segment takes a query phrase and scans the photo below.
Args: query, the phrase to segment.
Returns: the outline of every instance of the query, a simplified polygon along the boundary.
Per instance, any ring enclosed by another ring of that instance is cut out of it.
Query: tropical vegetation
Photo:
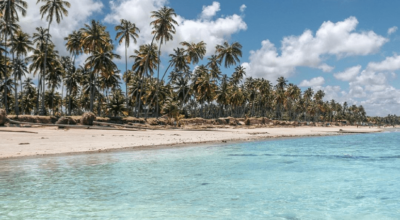
[[[242,53],[242,45],[238,42],[225,42],[216,46],[212,54],[207,58],[206,42],[182,42],[169,56],[166,70],[161,73],[161,53],[163,44],[173,39],[178,23],[174,18],[177,16],[173,8],[164,7],[150,14],[153,39],[149,44],[138,45],[132,56],[128,56],[129,46],[136,43],[141,33],[134,22],[123,19],[115,28],[116,36],[112,37],[103,24],[99,21],[93,20],[80,29],[74,31],[65,37],[65,46],[70,56],[61,56],[53,42],[50,28],[53,21],[60,23],[64,16],[68,16],[69,1],[59,0],[39,0],[41,17],[48,22],[48,27],[38,27],[32,37],[21,29],[18,23],[20,17],[27,14],[27,3],[22,0],[0,0],[0,108],[5,108],[8,114],[69,115],[79,115],[86,111],[90,111],[100,116],[120,116],[157,117],[163,114],[173,117],[200,117],[205,118],[234,117],[266,117],[274,119],[296,121],[347,121],[351,123],[369,121],[399,123],[399,117],[389,115],[387,119],[377,118],[368,118],[363,106],[350,105],[332,100],[326,102],[324,91],[310,88],[304,91],[283,77],[278,78],[275,83],[262,78],[246,77],[246,69],[239,64]],[[125,68],[120,70],[115,61],[122,58],[115,51],[113,38],[125,48]],[[76,57],[86,53],[87,58],[83,65],[76,65]],[[222,67],[232,71],[232,75],[222,74]]]

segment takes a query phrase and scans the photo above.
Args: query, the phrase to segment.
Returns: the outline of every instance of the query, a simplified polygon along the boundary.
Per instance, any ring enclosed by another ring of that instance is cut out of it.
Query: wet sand
[[[180,129],[166,130],[152,130],[130,131],[106,130],[74,129],[59,129],[56,127],[34,128],[14,127],[0,127],[0,159],[21,157],[40,156],[60,154],[66,154],[104,152],[118,150],[140,150],[169,148],[187,146],[195,144],[214,143],[223,143],[258,140],[276,138],[303,137],[314,136],[340,135],[340,129],[349,133],[366,133],[381,132],[383,129],[375,128],[346,126],[344,127],[293,127],[271,128],[256,128],[252,129],[242,128],[230,128],[207,130],[184,130]]]

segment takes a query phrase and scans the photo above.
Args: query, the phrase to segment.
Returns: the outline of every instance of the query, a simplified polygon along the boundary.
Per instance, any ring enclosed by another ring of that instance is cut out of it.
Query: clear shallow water
[[[328,137],[294,139],[234,144],[219,146],[197,147],[151,151],[125,152],[25,159],[0,160],[0,219],[292,219],[374,219],[400,219],[400,133],[389,133]]]

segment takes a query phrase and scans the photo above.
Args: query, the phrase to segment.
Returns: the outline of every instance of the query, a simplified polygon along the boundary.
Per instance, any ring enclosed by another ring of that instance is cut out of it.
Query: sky
[[[271,0],[221,0],[217,1],[207,0],[198,1],[180,0],[68,0],[71,4],[68,16],[64,18],[60,24],[52,23],[50,32],[61,55],[67,55],[64,38],[74,30],[78,30],[91,20],[95,19],[106,25],[112,36],[115,36],[114,28],[123,18],[132,22],[141,30],[137,44],[132,44],[128,49],[128,56],[142,44],[151,42],[150,12],[165,6],[172,7],[178,15],[176,19],[179,23],[173,40],[162,46],[163,61],[161,73],[165,68],[168,56],[182,41],[195,42],[204,41],[207,45],[207,56],[213,54],[215,45],[225,42],[241,42],[243,55],[240,64],[246,68],[247,77],[266,78],[274,84],[279,76],[283,76],[291,83],[298,85],[304,90],[311,86],[315,91],[320,89],[326,92],[325,100],[346,101],[350,104],[363,105],[369,116],[385,116],[389,114],[400,114],[400,80],[398,76],[400,72],[400,47],[400,16],[398,12],[400,1],[392,0],[379,1],[375,0],[292,0],[279,1]],[[40,26],[47,27],[46,21],[41,19],[39,12],[40,4],[36,5],[37,0],[26,0],[28,4],[28,12],[26,17],[19,19],[23,30],[31,34]],[[124,57],[116,62],[121,70],[125,70],[124,58],[125,47],[115,42],[115,52]],[[77,63],[83,63],[88,56],[84,55],[77,58]],[[224,74],[231,75],[234,69],[221,69]],[[132,67],[132,59],[128,65]]]

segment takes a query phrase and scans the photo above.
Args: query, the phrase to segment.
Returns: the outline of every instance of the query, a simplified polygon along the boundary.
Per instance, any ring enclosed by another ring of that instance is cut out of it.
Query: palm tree
[[[207,63],[207,67],[210,68],[213,78],[218,79],[220,78],[221,71],[219,66],[221,63],[220,59],[216,56],[218,55],[212,55],[209,59],[208,57],[209,62]]]
[[[232,75],[231,83],[234,85],[239,85],[242,80],[246,74],[245,68],[242,66],[238,66],[237,68],[236,66],[234,73]]]
[[[141,97],[142,96],[143,84],[144,78],[146,74],[152,75],[154,70],[159,62],[159,58],[156,52],[158,48],[154,45],[152,46],[148,44],[144,45],[141,45],[139,49],[134,51],[135,55],[130,56],[130,57],[135,59],[135,61],[132,67],[132,69],[140,78],[140,91],[137,95]],[[139,113],[141,102],[141,100],[136,97],[136,100],[138,100],[137,105],[137,116],[135,117],[139,117]]]
[[[18,59],[14,60],[13,66],[14,82],[15,86],[14,90],[15,94],[15,112],[17,116],[19,113],[18,101],[17,84],[18,86],[17,80],[21,81],[20,82],[21,90],[22,92],[22,77],[29,73],[28,72],[27,64],[24,60],[17,58]]]
[[[5,108],[8,113],[9,109],[8,108],[11,96],[10,96],[13,89],[13,80],[7,77],[4,79],[0,79],[0,93],[3,94],[3,100],[5,107]]]
[[[56,97],[55,94],[55,89],[59,88],[62,82],[62,79],[64,74],[64,70],[62,66],[58,60],[57,60],[49,64],[48,67],[50,71],[46,76],[45,79],[48,83],[47,84],[49,89],[50,89],[48,98],[51,101],[49,102],[54,116],[55,113],[54,110],[54,103],[53,99],[50,99],[51,98],[58,99],[57,95]],[[57,106],[57,102],[56,104],[55,106]]]
[[[5,37],[4,40],[4,44],[6,47],[4,56],[6,57],[7,51],[7,38],[9,35],[13,35],[13,33],[20,27],[15,23],[19,20],[18,11],[21,12],[22,16],[25,16],[26,14],[27,3],[25,1],[21,0],[12,0],[14,1],[8,0],[0,0],[0,10],[2,13],[2,17],[5,22],[5,25],[2,25],[2,31]],[[7,100],[8,98],[6,94],[4,98],[5,100],[6,111],[8,114],[8,102]],[[7,94],[8,94],[7,87],[4,87],[5,91],[3,91]],[[4,59],[4,65],[6,65],[6,59]],[[6,82],[7,80],[8,74],[5,74],[6,78]]]
[[[65,83],[67,87],[68,107],[68,115],[71,115],[71,108],[72,100],[72,96],[76,96],[79,90],[79,84],[80,84],[82,79],[82,75],[86,75],[88,71],[83,68],[85,67],[81,67],[77,70],[74,69],[76,68],[73,68],[74,70],[68,73],[65,78]]]
[[[222,111],[225,109],[229,102],[230,87],[228,83],[228,78],[226,74],[222,77],[221,83],[219,87],[215,92],[216,96],[215,95],[215,100],[221,105],[221,109]]]
[[[95,74],[97,75],[100,74],[105,77],[107,77],[118,72],[118,70],[117,66],[113,61],[114,58],[119,59],[121,58],[118,54],[114,54],[111,50],[105,51],[107,50],[102,50],[100,51],[94,51],[91,56],[89,56],[86,60],[86,68],[92,67],[93,70],[92,75]],[[99,112],[100,108],[98,105],[98,110]],[[100,100],[99,99],[98,104],[100,104]],[[92,95],[94,95],[93,92]],[[90,106],[93,107],[93,105]]]
[[[73,33],[68,35],[69,36],[64,38],[67,42],[65,45],[68,52],[71,53],[74,58],[73,59],[73,64],[75,67],[75,62],[76,56],[77,56],[83,52],[82,45],[82,37],[83,39],[82,32],[80,31],[73,31]]]
[[[185,41],[180,43],[183,46],[187,48],[185,50],[187,62],[189,63],[196,64],[201,60],[202,60],[204,56],[206,53],[206,43],[202,41],[196,44],[197,43],[190,43]]]
[[[32,50],[33,50],[32,46],[32,41],[30,41],[30,36],[20,30],[18,30],[13,36],[12,41],[12,45],[11,52],[14,56],[14,52],[17,56],[17,60],[14,60],[13,71],[14,69],[13,76],[14,74],[15,92],[15,111],[16,115],[19,115],[18,92],[17,85],[17,80],[21,80],[22,77],[27,71],[26,63],[20,59],[20,55],[27,56],[28,52]],[[22,87],[22,82],[21,85]]]
[[[150,12],[152,13],[151,18],[152,18],[156,19],[149,24],[153,26],[153,30],[152,33],[154,36],[153,40],[155,39],[160,42],[159,45],[159,49],[158,56],[161,57],[161,46],[163,43],[173,39],[172,33],[173,34],[175,34],[175,26],[173,25],[179,25],[177,24],[179,23],[172,18],[177,16],[174,10],[174,9],[163,6],[160,10]],[[159,79],[160,61],[159,59],[157,70],[158,68],[157,77],[157,84],[158,84],[160,80]],[[156,103],[157,101],[156,112],[158,118],[158,97]],[[151,46],[153,42],[154,41],[152,41]]]
[[[241,48],[242,50],[242,46],[240,43],[236,42],[235,42],[230,45],[229,44],[228,42],[224,42],[224,44],[222,45],[217,45],[216,48],[216,53],[219,55],[217,56],[220,62],[225,61],[224,64],[225,68],[229,68],[231,65],[235,65],[240,61],[239,57],[242,57],[242,53]]]
[[[116,64],[113,61],[113,59],[120,59],[120,57],[118,54],[114,54],[111,50],[107,51],[97,51],[93,52],[91,56],[89,56],[86,60],[86,67],[92,67],[94,71],[94,73],[99,74],[101,74],[108,77],[109,73],[114,73],[118,69]]]
[[[124,102],[124,97],[121,90],[114,90],[112,93],[110,101],[107,105],[107,110],[108,112],[113,114],[114,118],[115,117],[120,113],[122,113],[126,111],[125,105]]]
[[[214,100],[215,95],[215,91],[217,88],[216,82],[213,80],[209,71],[206,66],[202,65],[200,65],[196,70],[197,74],[196,72],[197,77],[193,90],[194,90],[196,95],[196,99],[203,105],[206,101],[209,105],[209,103]],[[204,111],[202,111],[203,113],[203,118],[204,116]]]
[[[121,24],[116,26],[115,29],[117,32],[115,40],[119,40],[119,42],[120,46],[124,40],[125,44],[125,53],[126,69],[126,73],[128,72],[128,68],[127,59],[128,58],[127,53],[127,48],[129,47],[130,43],[130,41],[131,37],[136,45],[137,41],[136,37],[137,38],[139,37],[138,33],[140,32],[139,28],[137,28],[135,24],[128,21],[124,19],[121,19]],[[128,104],[128,93],[127,82],[125,82],[126,96],[126,104]]]
[[[32,78],[27,77],[25,80],[22,84],[23,86],[23,90],[21,90],[22,94],[22,101],[21,108],[23,112],[24,115],[25,113],[26,112],[31,112],[33,109],[33,101],[35,97],[36,93],[36,89],[32,79]]]
[[[36,49],[37,54],[42,53],[46,50],[45,49],[46,41],[49,41],[52,45],[51,36],[48,30],[41,27],[37,27],[35,31],[38,31],[33,34],[33,44],[36,44]],[[36,107],[36,113],[39,113],[39,103],[41,95],[44,95],[39,91],[44,90],[44,86],[43,82],[44,76],[43,74],[38,74],[37,100]],[[44,59],[43,59],[40,65],[43,65],[41,66],[37,66],[37,70],[42,73],[43,73]],[[37,73],[33,74],[36,75],[36,74]]]
[[[59,0],[37,0],[37,5],[40,1],[46,3],[40,7],[40,11],[42,18],[43,19],[45,15],[48,22],[48,33],[50,33],[50,26],[52,22],[54,17],[55,17],[57,23],[59,24],[63,18],[64,15],[68,17],[68,11],[65,7],[69,8],[71,4],[67,1]],[[43,65],[44,65],[43,70],[43,81],[46,74],[46,69],[48,49],[48,38],[46,38],[45,51],[45,59]],[[44,102],[42,102],[42,110],[41,114],[43,115],[45,114],[44,107]],[[44,98],[44,89],[42,92]],[[44,85],[44,80],[43,83]]]
[[[85,23],[85,28],[82,28],[81,31],[83,36],[82,41],[82,43],[85,53],[89,53],[93,55],[93,54],[97,52],[100,52],[104,49],[110,49],[110,42],[111,40],[108,33],[105,30],[105,26],[101,25],[99,21],[92,20],[90,25],[86,24]],[[92,91],[91,89],[90,94],[90,111],[93,111],[94,94],[94,90]],[[91,82],[95,81],[95,71],[93,68],[94,64],[90,64],[90,68],[92,68],[92,73],[90,79]],[[94,89],[94,87],[90,88]]]

